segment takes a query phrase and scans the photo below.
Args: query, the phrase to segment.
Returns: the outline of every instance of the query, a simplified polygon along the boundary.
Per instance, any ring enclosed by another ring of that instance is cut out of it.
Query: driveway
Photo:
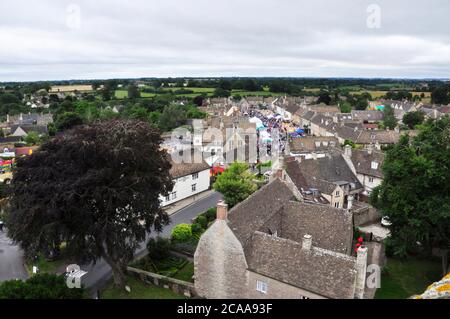
[[[6,230],[0,230],[0,282],[13,279],[25,279],[29,277],[24,267],[23,262],[23,253],[21,249],[17,246],[12,243],[10,239],[6,235]]]

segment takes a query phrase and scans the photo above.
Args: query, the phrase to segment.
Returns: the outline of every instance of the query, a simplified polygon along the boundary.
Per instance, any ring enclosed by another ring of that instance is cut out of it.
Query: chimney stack
[[[312,244],[312,236],[308,234],[306,234],[303,236],[302,245],[302,249],[305,250],[311,250]]]
[[[366,281],[367,263],[367,247],[363,246],[360,246],[357,251],[356,266],[357,274],[355,292],[355,297],[358,299],[363,299],[364,295]]]
[[[352,154],[352,149],[351,145],[346,145],[344,148],[344,155],[350,158],[351,158]]]
[[[224,201],[220,201],[219,203],[218,201],[217,208],[216,219],[218,220],[222,220],[227,221],[228,210],[228,206]]]
[[[369,144],[368,149],[368,151],[367,151],[370,156],[373,152],[373,145],[371,144]]]

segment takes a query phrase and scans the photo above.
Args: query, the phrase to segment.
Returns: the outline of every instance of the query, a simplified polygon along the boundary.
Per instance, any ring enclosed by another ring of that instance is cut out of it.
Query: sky
[[[221,76],[282,77],[446,78],[450,78],[450,1],[446,0],[307,0],[134,0],[130,1],[116,0],[15,0],[0,2],[0,81],[21,81],[159,77],[217,77]]]

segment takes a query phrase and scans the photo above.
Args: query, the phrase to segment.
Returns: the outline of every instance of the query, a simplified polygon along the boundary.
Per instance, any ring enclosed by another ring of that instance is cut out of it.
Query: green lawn
[[[33,263],[26,264],[26,268],[29,274],[32,274],[32,267],[36,265],[39,269],[41,273],[49,273],[53,274],[55,273],[60,269],[61,269],[70,264],[68,261],[63,258],[53,261],[46,261],[43,257],[39,257],[37,261]]]
[[[193,277],[194,271],[194,267],[193,263],[189,262],[174,275],[173,278],[184,281],[189,282],[193,282],[192,275]]]
[[[428,286],[442,277],[441,263],[439,259],[426,260],[412,259],[414,258],[404,259],[396,259],[388,258],[387,266],[381,277],[381,288],[377,290],[375,297],[377,299],[405,299],[417,294],[422,294]]]
[[[144,283],[130,276],[127,279],[127,284],[131,289],[130,293],[124,290],[120,290],[114,287],[112,281],[101,294],[101,299],[186,299],[184,295],[177,294],[168,289],[158,287],[154,285]]]

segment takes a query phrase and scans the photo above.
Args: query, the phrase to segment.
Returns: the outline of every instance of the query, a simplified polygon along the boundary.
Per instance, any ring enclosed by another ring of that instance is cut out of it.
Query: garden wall
[[[153,284],[159,287],[169,289],[174,292],[185,296],[190,298],[196,296],[195,288],[193,283],[191,283],[172,278],[149,272],[139,269],[131,267],[127,267],[128,273],[138,279],[148,284]]]
[[[357,227],[377,222],[381,219],[381,215],[374,207],[370,206],[367,206],[353,211],[353,213],[354,225]]]

